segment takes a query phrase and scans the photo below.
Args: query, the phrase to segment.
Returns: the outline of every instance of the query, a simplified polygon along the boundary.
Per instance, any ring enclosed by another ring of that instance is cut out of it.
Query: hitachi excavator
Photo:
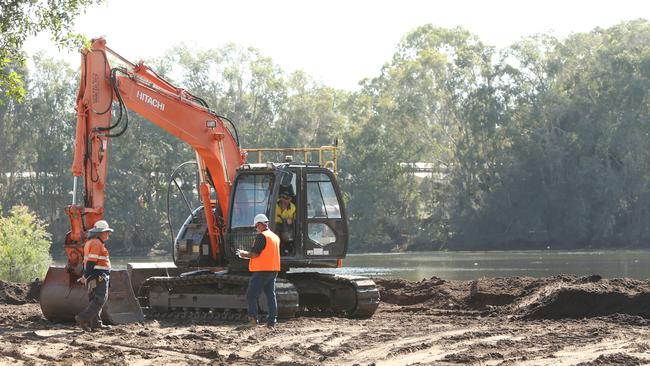
[[[105,322],[117,324],[143,321],[145,317],[232,320],[244,319],[246,314],[245,294],[249,277],[247,262],[236,255],[237,250],[250,250],[256,235],[252,220],[256,214],[264,213],[271,219],[270,228],[281,236],[281,271],[277,283],[278,316],[287,318],[303,312],[322,312],[333,315],[362,318],[372,316],[379,304],[379,292],[373,281],[368,278],[317,272],[314,268],[340,268],[348,248],[348,224],[341,193],[335,175],[335,147],[293,150],[305,156],[304,162],[291,161],[263,162],[263,149],[247,151],[241,148],[235,124],[211,110],[204,100],[167,82],[142,62],[132,63],[109,48],[103,38],[92,40],[90,47],[82,50],[81,80],[77,98],[77,118],[74,156],[72,202],[65,210],[72,226],[65,239],[66,265],[50,267],[42,285],[40,303],[44,316],[51,321],[70,321],[87,303],[86,289],[78,281],[83,269],[83,247],[88,231],[105,214],[104,199],[109,157],[109,142],[127,131],[129,109],[191,146],[196,154],[197,193],[200,205],[193,209],[172,240],[173,266],[160,264],[129,264],[125,270],[112,270],[108,301],[101,316]],[[276,223],[276,203],[280,194],[290,199],[297,209],[292,223]],[[324,163],[322,157],[326,151],[333,152],[334,159]],[[313,163],[306,156],[314,152],[319,155],[318,163]],[[248,152],[257,156],[256,162],[246,162]],[[260,308],[265,311],[266,299],[260,299]],[[120,65],[111,67],[110,61]]]

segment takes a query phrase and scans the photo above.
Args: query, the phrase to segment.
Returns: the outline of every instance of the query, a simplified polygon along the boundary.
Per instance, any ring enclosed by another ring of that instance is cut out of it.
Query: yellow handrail
[[[335,175],[337,166],[336,146],[323,146],[314,148],[305,147],[299,148],[254,148],[244,149],[248,154],[247,160],[256,157],[256,163],[273,162],[288,162],[287,158],[291,155],[291,161],[301,163],[317,163],[321,166],[331,170]],[[317,153],[317,160],[313,158],[312,153]],[[269,160],[269,154],[274,157]],[[302,156],[302,160],[298,159]]]

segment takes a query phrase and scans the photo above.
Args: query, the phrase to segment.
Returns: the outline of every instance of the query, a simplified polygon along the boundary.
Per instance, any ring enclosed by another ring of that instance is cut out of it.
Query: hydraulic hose
[[[108,131],[112,130],[117,127],[120,123],[122,119],[122,109],[124,108],[122,99],[116,86],[116,82],[115,73],[120,69],[116,68],[112,68],[110,73],[111,87],[112,85],[111,92],[111,102],[107,110],[103,112],[94,112],[99,115],[104,114],[110,110],[112,105],[113,93],[118,93],[118,100],[120,108],[119,109],[119,116],[114,124],[107,127],[97,127],[96,130],[99,131]]]
[[[236,142],[238,147],[241,147],[237,129],[233,121],[226,117],[225,116],[217,115],[217,117],[218,117],[225,120],[229,122],[232,127],[235,136]]]
[[[171,244],[171,250],[172,254],[173,262],[176,263],[175,250],[174,246],[175,242],[175,236],[171,220],[170,207],[170,197],[171,185],[173,181],[181,193],[181,194],[189,210],[191,215],[193,214],[191,208],[187,199],[175,180],[176,176],[181,168],[187,165],[193,164],[197,166],[197,161],[186,161],[175,168],[170,176],[167,187],[166,206],[167,219],[170,232]]]
[[[111,80],[114,92],[117,97],[119,103],[119,107],[120,114],[117,122],[107,130],[109,130],[116,127],[121,121],[123,115],[125,118],[124,125],[121,130],[117,133],[113,134],[107,134],[106,137],[118,137],[125,133],[128,127],[129,121],[128,115],[128,111],[124,103],[120,92],[117,85],[116,74],[118,71],[128,76],[125,70],[119,68],[115,68],[111,70]]]

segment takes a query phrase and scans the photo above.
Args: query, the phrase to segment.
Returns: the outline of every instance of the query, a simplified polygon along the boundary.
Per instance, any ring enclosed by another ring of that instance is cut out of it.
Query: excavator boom
[[[201,180],[199,187],[202,204],[225,220],[218,222],[213,215],[206,215],[212,257],[216,262],[219,258],[224,229],[228,215],[231,183],[237,168],[244,162],[245,154],[239,147],[237,139],[219,116],[208,108],[205,102],[182,89],[175,87],[142,63],[134,64],[107,47],[103,38],[93,40],[91,46],[81,52],[81,76],[76,105],[77,117],[74,156],[72,167],[73,183],[73,202],[64,209],[72,223],[64,245],[67,256],[66,267],[50,267],[42,288],[41,307],[47,319],[70,320],[86,305],[85,287],[77,282],[83,270],[83,247],[87,230],[104,217],[104,199],[111,139],[122,135],[128,127],[128,109],[135,112],[191,146],[196,152]],[[111,274],[111,289],[104,313],[112,323],[121,322],[142,321],[142,313],[131,288],[127,272],[113,270]],[[112,69],[109,61],[111,57],[124,65]],[[112,113],[117,102],[117,121],[113,122]],[[210,200],[213,193],[217,201]],[[135,313],[131,318],[124,314]]]

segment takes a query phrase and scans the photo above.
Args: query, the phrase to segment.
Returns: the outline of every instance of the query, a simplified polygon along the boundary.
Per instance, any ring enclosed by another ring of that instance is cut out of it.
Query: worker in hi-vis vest
[[[98,220],[89,232],[89,237],[84,246],[84,271],[82,276],[78,281],[86,285],[88,291],[89,301],[88,306],[75,317],[78,325],[85,331],[91,331],[100,328],[108,328],[102,324],[100,317],[101,310],[107,300],[111,266],[107,249],[105,243],[113,231],[105,220]]]
[[[249,281],[247,293],[248,313],[248,318],[250,326],[256,326],[258,321],[258,299],[263,290],[265,294],[268,304],[268,317],[266,325],[269,327],[274,327],[277,320],[277,305],[275,289],[275,284],[278,273],[280,270],[280,240],[278,236],[269,229],[269,221],[266,215],[262,214],[255,215],[253,222],[258,233],[251,251],[238,250],[237,255],[241,258],[249,258],[249,269],[251,276]]]

